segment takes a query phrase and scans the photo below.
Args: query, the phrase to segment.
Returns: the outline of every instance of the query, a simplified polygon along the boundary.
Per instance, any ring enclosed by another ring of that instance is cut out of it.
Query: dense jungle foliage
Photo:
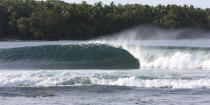
[[[100,2],[93,5],[88,4],[84,2],[80,4],[70,3],[66,3],[62,1],[54,0],[41,1],[27,0],[0,0],[0,39],[19,39],[54,40],[60,39],[83,40],[88,39],[104,35],[108,35],[126,29],[143,24],[147,24],[154,25],[171,29],[187,27],[192,27],[210,30],[210,9],[202,9],[191,6],[184,5],[184,6],[171,5],[163,6],[165,5],[152,6],[137,4],[130,4],[124,5],[111,3],[110,5],[105,5]]]

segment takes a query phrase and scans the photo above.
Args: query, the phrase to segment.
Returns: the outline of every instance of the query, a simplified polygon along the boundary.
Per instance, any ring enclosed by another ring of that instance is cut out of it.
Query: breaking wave
[[[114,46],[120,46],[124,49],[131,53],[134,57],[138,59],[140,63],[140,68],[143,69],[151,68],[158,69],[210,69],[210,47],[206,46],[207,47],[184,45],[178,45],[180,46],[172,45],[171,44],[168,46],[164,44],[166,43],[158,45],[160,43],[155,44],[155,42],[150,45],[149,43],[141,43],[141,39],[140,41],[132,40],[126,40],[122,39],[124,40],[115,40],[117,41],[109,40],[97,40],[94,42],[101,43],[108,43]]]
[[[154,43],[150,44],[144,42],[140,41],[131,40],[130,42],[127,40],[117,40],[113,42],[109,40],[93,40],[91,41],[85,41],[81,43],[77,44],[71,44],[61,45],[63,44],[49,45],[27,46],[12,48],[5,48],[0,50],[0,69],[36,69],[140,69],[148,69],[146,68],[159,69],[210,69],[210,47],[206,46],[205,47],[199,46],[189,46],[191,45],[184,46],[184,43],[190,43],[185,42],[178,46],[174,46],[171,44],[167,46],[165,43],[159,45]],[[143,43],[143,45],[139,44],[141,42]]]

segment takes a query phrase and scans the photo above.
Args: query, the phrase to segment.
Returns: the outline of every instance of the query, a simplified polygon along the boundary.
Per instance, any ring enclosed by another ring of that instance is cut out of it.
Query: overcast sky
[[[206,8],[210,8],[210,0],[64,0],[64,1],[72,3],[72,2],[77,3],[82,3],[80,2],[85,1],[90,4],[94,4],[95,2],[102,1],[104,5],[105,4],[108,4],[113,1],[116,4],[120,3],[123,4],[127,4],[127,3],[131,4],[135,3],[142,4],[155,5],[153,6],[160,4],[166,5],[167,4],[174,4],[183,5],[185,4],[190,5],[194,5],[195,7]]]

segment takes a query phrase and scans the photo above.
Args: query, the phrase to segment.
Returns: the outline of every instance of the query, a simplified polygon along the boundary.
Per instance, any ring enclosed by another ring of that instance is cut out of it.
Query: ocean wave
[[[0,69],[8,68],[25,69],[85,69],[144,69],[150,68],[154,69],[191,69],[189,70],[196,69],[210,69],[210,47],[202,47],[178,46],[174,46],[142,45],[134,44],[135,42],[118,41],[114,42],[115,41],[101,40],[94,40],[92,41],[85,42],[86,44],[81,43],[77,44],[53,45],[29,46],[25,47],[9,48],[0,50]]]
[[[84,68],[86,69],[90,68],[93,69],[97,68],[110,69],[117,69],[122,68],[131,69],[135,69],[139,68],[139,63],[137,59],[132,56],[129,52],[121,48],[114,47],[110,45],[106,44],[98,44],[94,43],[96,44],[79,44],[57,45],[53,45],[33,46],[21,47],[13,48],[1,49],[0,52],[0,69],[5,68],[10,69],[14,68],[19,69],[27,68],[28,69],[57,69],[55,68],[64,69],[80,69]]]

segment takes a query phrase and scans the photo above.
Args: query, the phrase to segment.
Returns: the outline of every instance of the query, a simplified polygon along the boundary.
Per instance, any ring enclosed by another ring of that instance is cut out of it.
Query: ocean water
[[[119,39],[109,40],[76,41],[33,41],[27,42],[23,41],[5,42],[0,42],[0,105],[210,105],[210,40],[131,40]]]

